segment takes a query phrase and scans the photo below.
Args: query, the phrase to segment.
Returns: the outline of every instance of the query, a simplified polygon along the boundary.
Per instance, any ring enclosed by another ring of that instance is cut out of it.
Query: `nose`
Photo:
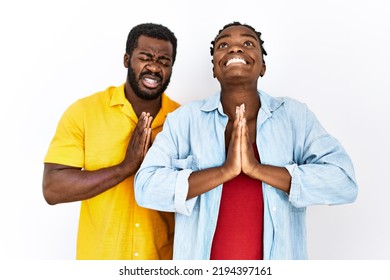
[[[161,71],[161,69],[157,62],[154,60],[152,61],[151,61],[146,65],[146,69],[151,72],[156,73]]]
[[[232,53],[243,52],[243,50],[241,46],[237,44],[233,44],[235,45],[231,45],[229,49],[229,53]]]

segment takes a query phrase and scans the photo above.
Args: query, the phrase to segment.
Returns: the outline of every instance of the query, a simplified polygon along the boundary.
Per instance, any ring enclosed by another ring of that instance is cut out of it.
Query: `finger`
[[[145,140],[143,150],[143,156],[144,158],[150,146],[151,142],[151,136],[152,132],[151,128],[146,128],[145,131]]]
[[[142,112],[138,119],[138,121],[136,125],[135,131],[140,135],[141,135],[143,131],[146,126],[145,120],[146,116],[146,113],[144,112]]]
[[[143,112],[142,112],[139,118],[135,128],[131,136],[130,143],[131,146],[133,150],[137,150],[138,148],[140,155],[141,155],[144,148],[144,144],[145,140],[144,130],[146,129],[147,113]]]
[[[150,114],[146,112],[142,115],[141,124],[143,129],[146,128],[147,128],[148,118],[149,120]]]
[[[151,128],[152,120],[153,122],[153,118],[148,112],[147,117],[146,124],[146,128]]]
[[[144,130],[145,136],[143,145],[143,156],[145,156],[147,152],[151,145],[152,131],[151,126],[153,119],[153,117],[148,113],[147,112],[146,117],[145,132]]]
[[[136,127],[136,131],[137,135],[139,138],[139,143],[142,144],[145,139],[142,136],[146,128],[150,127],[151,123],[152,120],[149,118],[153,118],[150,115],[150,113],[142,112],[139,118],[139,120]]]
[[[249,129],[246,120],[246,118],[243,118],[242,123],[241,143],[241,148],[243,151],[247,150],[250,145],[251,145],[250,140],[249,133]]]
[[[240,115],[241,115],[240,111],[240,107],[238,106],[236,106],[236,112],[235,119],[233,125],[233,127],[231,135],[231,142],[233,146],[236,143],[237,139],[241,133],[241,129],[240,125],[241,119]]]
[[[227,166],[233,170],[234,174],[238,175],[240,173],[241,169],[241,164],[240,145],[241,139],[240,141],[241,133],[241,128],[240,111],[239,107],[236,107],[236,114],[233,126],[230,142],[228,147],[227,156],[226,160]]]
[[[235,127],[238,123],[240,120],[240,107],[238,106],[236,106],[235,115],[233,126]]]
[[[239,108],[240,116],[240,120],[242,120],[245,116],[245,104],[243,104],[245,103],[241,104]]]

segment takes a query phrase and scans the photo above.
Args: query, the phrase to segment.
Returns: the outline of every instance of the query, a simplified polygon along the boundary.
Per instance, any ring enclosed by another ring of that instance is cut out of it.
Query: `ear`
[[[217,78],[216,77],[214,70],[214,66],[212,67],[213,77],[213,78]],[[214,61],[215,60],[211,59],[211,63],[214,65]]]
[[[124,67],[127,68],[129,67],[130,56],[126,53],[124,55],[123,64],[124,62]]]
[[[213,78],[217,78],[216,77],[214,70],[214,66],[212,69],[213,74]]]
[[[263,77],[266,71],[266,65],[264,62],[260,71],[260,77]]]

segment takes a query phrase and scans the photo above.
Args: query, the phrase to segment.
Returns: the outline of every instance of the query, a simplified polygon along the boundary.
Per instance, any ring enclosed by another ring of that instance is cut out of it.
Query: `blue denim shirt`
[[[261,105],[257,118],[257,127],[256,142],[262,164],[286,167],[292,177],[289,194],[263,183],[264,217],[264,236],[263,253],[264,259],[307,259],[306,230],[306,207],[312,205],[332,205],[354,202],[358,191],[352,162],[341,144],[324,129],[306,105],[290,98],[274,98],[259,90]],[[209,259],[211,247],[217,221],[222,189],[221,185],[197,197],[186,200],[188,189],[188,177],[194,171],[222,165],[225,161],[226,153],[224,136],[229,117],[224,113],[220,99],[220,92],[207,99],[193,102],[183,106],[167,116],[163,129],[157,136],[135,177],[135,193],[137,203],[141,206],[162,211],[176,212],[174,246],[174,259]]]

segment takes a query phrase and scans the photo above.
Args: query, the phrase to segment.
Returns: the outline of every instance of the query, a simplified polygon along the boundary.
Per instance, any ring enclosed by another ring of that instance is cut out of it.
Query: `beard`
[[[143,75],[155,75],[154,73],[147,71],[144,72],[140,74],[138,78],[137,78],[133,69],[131,65],[129,65],[127,78],[132,89],[136,96],[144,100],[153,100],[158,98],[164,93],[168,86],[170,82],[170,75],[168,78],[161,86],[153,90],[142,90],[139,85],[139,81],[142,80]],[[161,76],[157,75],[161,80],[163,80]]]

